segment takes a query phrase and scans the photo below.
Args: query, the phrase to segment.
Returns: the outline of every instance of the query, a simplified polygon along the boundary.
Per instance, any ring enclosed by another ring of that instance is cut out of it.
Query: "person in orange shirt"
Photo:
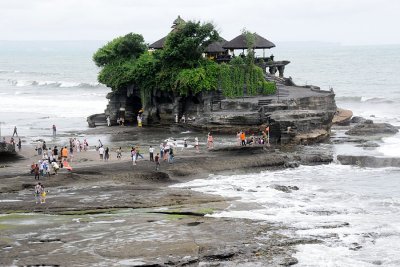
[[[61,150],[61,152],[62,162],[66,161],[68,157],[68,150],[66,146]]]
[[[242,146],[246,146],[246,136],[243,130],[240,135],[241,143]]]

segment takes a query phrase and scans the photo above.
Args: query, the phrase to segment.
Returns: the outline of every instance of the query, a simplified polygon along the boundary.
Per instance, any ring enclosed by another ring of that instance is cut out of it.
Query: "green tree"
[[[144,42],[143,36],[139,34],[130,33],[124,36],[118,37],[109,42],[101,48],[97,50],[93,56],[93,59],[97,66],[101,67],[114,63],[117,61],[135,59],[147,50],[147,46]]]
[[[204,59],[202,55],[209,44],[215,41],[219,40],[220,36],[214,26],[210,23],[205,23],[201,24],[200,22],[188,21],[188,22],[178,25],[178,28],[170,33],[167,37],[164,46],[161,57],[163,67],[182,68],[193,68],[199,66]]]

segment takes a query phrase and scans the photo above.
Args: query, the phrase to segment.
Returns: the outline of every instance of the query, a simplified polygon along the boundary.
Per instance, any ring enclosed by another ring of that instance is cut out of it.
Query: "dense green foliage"
[[[101,67],[106,65],[115,63],[115,61],[134,59],[141,55],[141,54],[147,50],[147,46],[144,42],[143,36],[139,34],[129,33],[129,34],[114,39],[101,48],[93,55],[93,59],[97,66]]]
[[[164,67],[171,68],[195,68],[202,64],[204,60],[202,55],[209,44],[220,39],[219,35],[212,24],[210,23],[201,24],[200,22],[194,22],[190,21],[178,26],[177,30],[171,32],[168,36],[164,44],[164,47],[161,54],[161,60]]]
[[[157,90],[171,91],[180,95],[197,94],[204,91],[221,89],[224,95],[231,98],[247,95],[270,94],[275,92],[275,84],[266,81],[261,69],[254,65],[254,53],[252,53],[252,33],[246,33],[249,45],[248,54],[245,58],[237,57],[231,60],[230,64],[218,64],[203,57],[204,52],[208,45],[220,38],[213,25],[209,23],[203,24],[199,22],[188,22],[181,25],[169,34],[164,44],[164,48],[159,51],[147,52],[147,48],[141,35],[131,33],[113,40],[100,49],[94,54],[93,59],[101,69],[98,77],[98,81],[110,87],[115,91],[121,90],[132,84],[139,89],[143,106],[150,102],[152,94]]]

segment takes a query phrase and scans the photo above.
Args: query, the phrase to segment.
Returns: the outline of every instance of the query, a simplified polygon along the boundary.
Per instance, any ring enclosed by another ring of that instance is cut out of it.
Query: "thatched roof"
[[[247,44],[246,37],[243,33],[230,41],[225,43],[222,48],[229,49],[248,49]],[[254,32],[255,37],[255,41],[254,48],[257,49],[267,48],[271,48],[275,47],[275,44],[261,36],[255,33]]]
[[[167,37],[168,36],[166,36],[162,38],[150,45],[149,44],[149,48],[154,49],[162,49],[164,45],[165,41]]]
[[[227,42],[224,38],[220,37],[220,40],[216,41],[212,43],[206,48],[205,52],[208,53],[221,53],[226,51],[227,50],[223,48],[223,45]]]

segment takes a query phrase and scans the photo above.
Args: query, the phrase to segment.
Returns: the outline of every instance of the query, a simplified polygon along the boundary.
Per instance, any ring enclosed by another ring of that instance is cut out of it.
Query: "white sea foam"
[[[211,215],[215,217],[224,217],[243,218],[288,224],[296,230],[282,233],[296,237],[316,237],[324,240],[323,245],[300,245],[298,256],[301,266],[328,266],[334,262],[333,266],[367,266],[378,260],[394,260],[395,251],[400,250],[400,194],[397,189],[400,185],[399,177],[400,169],[394,168],[372,169],[332,164],[318,166],[302,166],[296,169],[269,171],[253,174],[225,176],[221,175],[212,175],[207,179],[198,179],[187,183],[174,185],[173,187],[188,187],[193,190],[206,193],[239,198],[241,202],[250,203],[257,203],[258,208],[249,209],[233,204],[223,212]],[[274,185],[293,186],[298,186],[299,190],[287,193],[274,189]],[[391,246],[373,247],[373,243],[382,243],[384,239],[392,239]],[[389,258],[378,256],[374,251],[378,251]],[[315,255],[315,258],[306,259],[307,255]],[[332,256],[336,253],[340,253],[337,258]],[[324,254],[318,251],[324,249]],[[355,248],[360,245],[362,249]]]
[[[98,83],[94,82],[79,82],[57,81],[52,81],[38,80],[40,81],[34,80],[8,80],[9,83],[14,86],[19,87],[37,86],[44,87],[50,87],[71,88],[93,88],[104,87],[104,86]]]

